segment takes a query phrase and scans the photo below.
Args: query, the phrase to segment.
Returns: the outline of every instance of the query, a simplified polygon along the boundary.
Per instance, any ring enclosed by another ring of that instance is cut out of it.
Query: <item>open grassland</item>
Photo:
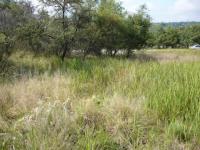
[[[33,54],[23,53],[19,52],[13,55],[6,61],[1,62],[0,79],[0,149],[86,149],[177,149],[200,149],[200,64],[199,59],[192,59],[195,56],[200,58],[200,52],[184,50],[184,53],[177,50],[175,52],[169,51],[158,52],[151,51],[138,53],[133,57],[136,59],[110,58],[89,58],[83,61],[79,58],[71,58],[61,62],[59,58],[55,57],[34,56]],[[175,59],[157,59],[165,55],[179,55]],[[190,59],[183,59],[186,57]]]

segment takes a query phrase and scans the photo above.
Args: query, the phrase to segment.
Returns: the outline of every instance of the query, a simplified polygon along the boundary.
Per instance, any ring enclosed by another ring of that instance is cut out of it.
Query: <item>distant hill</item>
[[[178,27],[183,27],[195,25],[200,25],[200,22],[171,22],[167,23],[153,23],[153,26],[158,26],[167,27],[171,27],[169,26],[177,28]]]
[[[182,27],[194,25],[200,25],[200,22],[171,22],[167,23],[154,23],[154,25],[159,25],[165,27],[170,27],[168,26],[175,27]]]
[[[152,28],[151,26],[151,31],[155,31],[160,27],[167,28],[168,27],[172,27],[176,28],[185,27],[196,25],[200,25],[200,22],[167,22],[165,23],[153,23]]]

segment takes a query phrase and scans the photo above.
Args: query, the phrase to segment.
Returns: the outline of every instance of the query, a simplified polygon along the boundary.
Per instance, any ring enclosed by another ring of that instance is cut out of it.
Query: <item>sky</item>
[[[128,12],[132,13],[137,11],[140,5],[146,4],[149,13],[154,23],[155,22],[171,22],[190,21],[200,21],[200,0],[119,0],[121,1],[123,6]],[[38,5],[40,4],[36,1],[38,0],[32,0],[33,4]]]

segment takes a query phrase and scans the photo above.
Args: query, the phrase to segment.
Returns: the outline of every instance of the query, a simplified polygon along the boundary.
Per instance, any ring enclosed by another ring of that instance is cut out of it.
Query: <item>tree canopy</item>
[[[151,18],[148,14],[147,7],[143,4],[136,13],[129,13],[123,8],[121,3],[115,0],[100,0],[102,1],[93,0],[39,0],[43,4],[43,8],[38,9],[29,1],[4,0],[0,2],[0,36],[1,58],[8,55],[14,49],[30,50],[38,54],[42,53],[55,54],[60,56],[63,61],[66,56],[70,56],[73,51],[81,52],[85,58],[88,54],[99,55],[106,54],[114,57],[119,51],[124,53],[128,58],[135,49],[139,50],[148,47],[169,48],[188,47],[193,44],[200,44],[200,25],[196,24],[189,26],[167,26],[157,25],[152,28]],[[54,11],[49,12],[49,8]],[[105,53],[101,53],[103,49]]]

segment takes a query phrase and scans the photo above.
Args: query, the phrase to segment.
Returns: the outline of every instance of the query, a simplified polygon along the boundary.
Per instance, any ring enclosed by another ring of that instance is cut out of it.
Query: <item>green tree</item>
[[[12,42],[11,41],[5,34],[1,33],[0,34],[0,61],[4,58],[8,56],[9,56],[10,52],[11,54],[11,49],[10,49],[12,46]]]
[[[192,35],[191,34],[192,44],[200,44],[200,25],[196,25],[191,27],[191,31]]]
[[[88,54],[92,53],[96,55],[101,55],[101,52],[102,46],[100,38],[101,38],[101,33],[100,29],[97,24],[97,20],[98,16],[97,11],[97,4],[96,0],[86,0],[81,6],[83,7],[74,15],[74,19],[76,19],[75,23],[76,29],[77,30],[75,38],[76,40],[76,49],[81,49],[83,52],[84,59]]]
[[[189,47],[192,43],[192,34],[190,30],[190,28],[186,27],[182,28],[180,28],[180,32],[179,30],[180,34],[180,43],[181,47],[185,48],[189,48]]]
[[[1,58],[4,56],[9,56],[9,53],[10,55],[12,49],[10,49],[14,46],[14,42],[16,41],[16,28],[19,26],[23,26],[26,21],[26,20],[30,18],[33,12],[33,8],[32,8],[30,3],[28,2],[21,2],[23,1],[17,2],[13,0],[2,0],[0,4],[0,37],[1,35],[0,47],[1,51],[0,52]]]
[[[180,43],[180,40],[179,31],[175,28],[170,27],[166,29],[165,37],[165,41],[164,42],[166,47],[177,48],[178,47]]]
[[[148,40],[150,35],[149,33],[149,29],[151,25],[150,16],[147,14],[146,10],[147,10],[145,5],[143,5],[138,11],[137,13],[132,15],[128,15],[128,17],[126,20],[125,25],[125,29],[123,33],[124,33],[124,46],[127,50],[127,57],[130,57],[131,54],[133,49],[140,49],[146,46],[147,44],[147,40]]]
[[[61,23],[60,30],[61,37],[57,37],[62,45],[62,52],[61,57],[63,61],[67,53],[69,54],[71,49],[71,45],[69,44],[73,43],[74,37],[74,33],[76,30],[74,29],[74,25],[71,18],[78,8],[80,8],[81,2],[83,1],[79,0],[43,0],[39,0],[43,3],[48,6],[54,7],[56,12],[57,17],[58,15],[57,20],[60,20]]]
[[[43,50],[44,52],[45,47],[47,47],[49,39],[47,32],[47,29],[45,23],[41,21],[35,20],[30,20],[29,23],[25,24],[23,27],[19,27],[17,30],[18,35],[18,39],[20,42],[24,42],[28,44],[32,50],[36,53],[41,52]]]
[[[121,47],[122,49],[122,41],[123,43],[122,34],[123,19],[125,16],[125,14],[121,5],[121,3],[119,3],[114,0],[104,0],[103,2],[102,0],[98,9],[98,17],[97,24],[100,30],[101,34],[101,39],[102,47],[106,49],[109,54],[114,56]]]

